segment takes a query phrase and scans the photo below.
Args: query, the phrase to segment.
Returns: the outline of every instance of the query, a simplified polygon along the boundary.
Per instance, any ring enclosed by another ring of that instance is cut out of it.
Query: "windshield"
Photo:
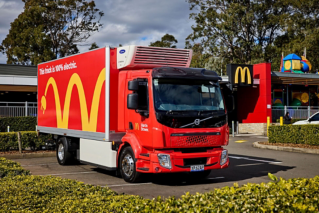
[[[154,99],[155,109],[158,111],[189,111],[193,110],[200,111],[215,111],[224,110],[224,104],[220,89],[217,83],[213,83],[214,86],[209,83],[209,81],[197,80],[166,79],[153,79],[154,93]]]

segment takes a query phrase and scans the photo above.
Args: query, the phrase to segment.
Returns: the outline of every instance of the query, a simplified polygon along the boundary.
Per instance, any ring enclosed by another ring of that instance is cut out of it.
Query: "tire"
[[[67,151],[68,150],[67,139],[64,137],[60,137],[62,138],[59,138],[57,143],[56,152],[57,160],[60,165],[67,165],[71,164],[71,163],[73,159],[72,154]]]
[[[124,146],[123,150],[120,155],[120,159],[119,163],[120,171],[122,177],[126,182],[133,183],[137,182],[141,180],[141,173],[136,171],[136,166],[135,157],[132,148],[129,146],[125,147]]]

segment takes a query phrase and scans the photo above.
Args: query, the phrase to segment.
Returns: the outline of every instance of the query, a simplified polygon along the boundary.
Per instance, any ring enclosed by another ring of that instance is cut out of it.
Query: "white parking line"
[[[229,158],[238,159],[248,160],[253,161],[259,162],[270,163],[279,164],[283,162],[274,161],[270,161],[264,160],[255,159],[244,157],[229,156]]]
[[[55,165],[53,164],[58,165],[58,163],[47,163],[45,164],[33,164],[25,165],[21,165],[22,167],[33,166],[37,166],[50,165]]]
[[[42,175],[43,176],[47,176],[52,175],[53,176],[68,175],[81,174],[85,174],[96,173],[98,172],[91,171],[89,172],[81,172],[67,173],[52,174]]]
[[[212,178],[205,178],[208,179],[224,179],[226,177],[214,177]]]
[[[238,166],[242,167],[247,166],[255,166],[263,164],[261,163],[251,163],[253,164],[249,164],[235,165]]]
[[[129,186],[144,185],[149,184],[153,184],[151,183],[141,183],[137,184],[127,184],[113,185],[108,185],[103,187],[114,187]]]

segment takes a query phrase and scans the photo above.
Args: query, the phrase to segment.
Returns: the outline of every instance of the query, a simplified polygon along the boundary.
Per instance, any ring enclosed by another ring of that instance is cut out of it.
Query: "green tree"
[[[295,0],[291,0],[293,11],[283,24],[282,27],[285,33],[278,37],[275,42],[275,46],[278,47],[278,52],[283,52],[285,56],[290,53],[295,53],[300,56],[303,55],[305,47],[307,50],[306,58],[311,62],[313,68],[311,72],[316,72],[317,69],[319,69],[319,59],[318,55],[319,51],[319,4],[318,0],[309,0],[303,1]],[[275,61],[276,67],[279,71],[279,66],[280,62],[277,58]]]
[[[93,31],[98,31],[101,26],[100,20],[104,13],[95,7],[95,1],[75,0],[22,0],[25,4],[23,12],[11,23],[11,27],[7,36],[2,42],[0,49],[3,53],[7,55],[7,64],[31,64],[35,65],[41,62],[76,53],[78,52],[77,43],[82,42],[89,38]]]
[[[176,48],[176,45],[174,44],[178,43],[178,42],[173,35],[167,34],[166,34],[161,38],[162,39],[154,42],[151,42],[149,46],[156,47],[161,47],[172,48]]]
[[[187,42],[200,42],[207,53],[214,57],[222,58],[227,63],[251,63],[253,59],[256,59],[268,62],[272,60],[272,46],[275,39],[281,32],[281,24],[291,10],[290,1],[276,0],[262,0],[258,1],[252,0],[210,0],[204,1],[192,0],[188,0],[191,10],[197,10],[198,12],[192,13],[189,17],[195,20],[196,24],[192,27],[193,31],[187,38]]]
[[[190,67],[197,68],[202,68],[206,66],[204,65],[208,62],[210,55],[206,53],[204,53],[204,49],[201,45],[200,43],[196,43],[193,45],[192,45],[188,42],[186,42],[186,49],[192,49],[193,52]]]
[[[89,49],[89,50],[93,50],[94,49],[99,48],[99,47],[96,43],[95,41],[94,43],[92,43],[90,48]]]

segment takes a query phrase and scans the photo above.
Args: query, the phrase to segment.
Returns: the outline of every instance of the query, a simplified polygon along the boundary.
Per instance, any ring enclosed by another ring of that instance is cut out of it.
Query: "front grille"
[[[196,136],[175,136],[171,137],[171,146],[174,147],[192,147],[209,146],[213,146],[220,145],[220,135],[200,135]]]
[[[205,165],[207,161],[207,158],[192,158],[190,159],[184,159],[184,166],[199,165]]]
[[[196,148],[180,148],[174,149],[175,152],[188,153],[206,153],[208,149],[212,150],[211,149],[213,148],[204,148],[205,147],[198,148],[194,147]]]

